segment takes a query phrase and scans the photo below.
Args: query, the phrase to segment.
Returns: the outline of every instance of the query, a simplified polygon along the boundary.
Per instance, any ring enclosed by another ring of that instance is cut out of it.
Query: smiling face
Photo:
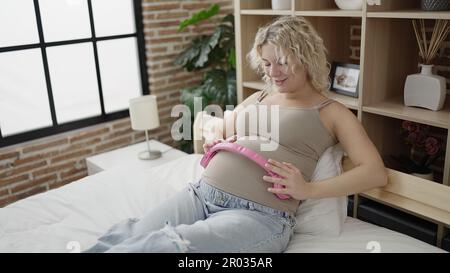
[[[318,34],[311,23],[302,16],[281,16],[271,23],[258,29],[253,45],[250,51],[246,56],[250,66],[259,75],[264,74],[263,79],[266,83],[267,90],[271,90],[283,92],[292,97],[288,92],[297,91],[304,93],[307,89],[322,92],[329,90],[330,84],[329,78],[330,66],[327,60],[327,51],[322,38]],[[278,72],[280,65],[280,61],[276,52],[277,47],[284,49],[288,54],[288,65],[296,69],[292,72],[287,69]],[[288,80],[283,82],[284,78]]]
[[[298,91],[304,88],[308,84],[308,79],[306,71],[302,65],[294,63],[288,63],[293,61],[286,57],[281,54],[277,54],[277,48],[274,44],[266,43],[261,48],[261,57],[263,61],[264,73],[270,78],[272,86],[280,93],[293,93]],[[292,68],[294,65],[294,71]]]

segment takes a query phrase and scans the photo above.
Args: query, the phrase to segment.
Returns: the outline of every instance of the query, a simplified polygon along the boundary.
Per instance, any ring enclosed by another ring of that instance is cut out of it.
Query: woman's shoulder
[[[341,122],[350,118],[357,118],[355,114],[343,104],[340,102],[336,100],[332,99],[328,99],[323,103],[326,104],[322,107],[320,107],[320,114],[321,118],[326,119],[329,123],[334,124]]]
[[[344,105],[340,102],[332,99],[332,103],[328,103],[328,105],[320,110],[320,117],[323,122],[328,125],[332,131],[335,136],[339,127],[350,125],[349,124],[359,123],[357,115]]]
[[[334,99],[330,98],[326,98],[320,103],[320,107],[321,111],[327,110],[325,111],[338,114],[338,112],[345,111],[350,111],[345,105],[338,101]]]

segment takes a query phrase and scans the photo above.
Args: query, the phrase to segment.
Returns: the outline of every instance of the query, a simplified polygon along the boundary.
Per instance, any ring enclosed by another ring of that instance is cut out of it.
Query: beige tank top
[[[261,100],[266,96],[267,92],[262,92],[255,104],[250,104],[237,116],[236,124],[238,139],[236,143],[254,150],[267,158],[271,158],[281,162],[290,162],[300,170],[305,180],[309,182],[321,154],[329,147],[337,143],[336,139],[330,134],[320,119],[319,110],[334,100],[328,99],[317,105],[309,108],[278,106],[278,117],[273,107],[261,104]],[[294,214],[299,207],[299,200],[292,199],[282,200],[266,189],[272,185],[261,178],[267,173],[254,162],[241,155],[222,150],[212,158],[202,175],[203,181],[222,190],[257,203]],[[276,125],[272,127],[272,120],[278,122],[278,135],[273,133],[271,129],[277,129]],[[251,114],[257,118],[256,126],[252,126]],[[272,140],[276,147],[267,146]],[[253,107],[253,111],[250,115],[249,107]]]

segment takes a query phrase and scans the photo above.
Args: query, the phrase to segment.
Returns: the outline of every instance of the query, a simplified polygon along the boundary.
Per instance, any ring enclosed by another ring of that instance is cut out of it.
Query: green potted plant
[[[218,104],[224,111],[227,104],[235,106],[237,101],[236,92],[236,70],[234,20],[233,14],[227,14],[216,27],[212,35],[202,35],[193,39],[190,46],[185,50],[176,58],[174,63],[183,67],[190,72],[204,70],[203,80],[200,85],[181,89],[181,102],[190,108],[192,123],[196,114],[194,111],[194,97],[202,97],[202,109],[206,106],[212,104]],[[215,4],[208,8],[196,13],[190,18],[180,22],[178,31],[181,31],[187,27],[209,19],[218,13],[220,9],[219,5]],[[182,140],[179,148],[191,154],[193,150],[193,144],[192,140]]]

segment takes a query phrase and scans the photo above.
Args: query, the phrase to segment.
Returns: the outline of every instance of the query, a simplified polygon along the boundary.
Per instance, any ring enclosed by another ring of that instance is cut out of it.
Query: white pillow
[[[302,202],[297,211],[296,216],[297,224],[294,231],[297,233],[314,235],[337,236],[340,234],[343,224],[347,216],[347,196],[340,197],[336,197],[319,199],[307,199]],[[311,182],[319,181],[340,175],[342,172],[342,167],[341,162],[344,152],[339,144],[330,147],[321,155],[311,179]]]

